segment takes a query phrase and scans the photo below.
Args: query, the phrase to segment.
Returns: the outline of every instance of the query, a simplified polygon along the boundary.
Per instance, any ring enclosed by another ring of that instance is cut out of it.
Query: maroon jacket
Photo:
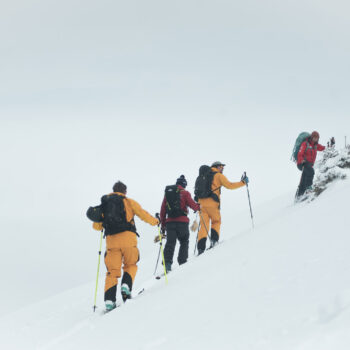
[[[178,185],[178,187],[180,191],[180,202],[181,208],[184,212],[188,213],[188,207],[189,207],[195,211],[199,211],[200,209],[200,205],[193,200],[190,193],[183,188],[182,186]],[[164,197],[161,207],[160,214],[161,223],[162,227],[165,227],[165,224],[169,222],[183,222],[187,223],[189,222],[189,218],[185,215],[173,218],[167,218],[166,211],[166,198]]]
[[[319,144],[315,144],[310,140],[308,139],[302,143],[298,153],[297,162],[298,165],[302,163],[304,160],[314,165],[316,159],[317,153],[317,151],[323,151],[326,147]]]

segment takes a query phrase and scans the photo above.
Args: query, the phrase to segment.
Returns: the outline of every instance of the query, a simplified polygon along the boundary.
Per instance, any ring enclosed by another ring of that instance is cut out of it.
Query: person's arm
[[[237,189],[241,187],[245,186],[245,184],[243,181],[235,182],[231,182],[222,174],[220,173],[216,175],[220,177],[219,178],[221,186],[223,186],[228,189]]]
[[[158,225],[159,221],[154,217],[141,207],[141,205],[134,200],[133,200],[129,198],[126,200],[128,200],[131,206],[133,211],[140,219],[149,224],[153,226],[154,226]]]
[[[166,198],[164,197],[161,207],[160,214],[161,226],[164,227],[165,227],[166,215]]]
[[[185,191],[185,194],[186,206],[190,207],[191,209],[195,211],[199,211],[200,209],[200,205],[193,200],[190,193],[191,192]]]
[[[326,147],[322,145],[318,144],[317,145],[317,151],[324,151]]]
[[[306,142],[303,142],[301,145],[301,146],[298,153],[297,160],[297,164],[301,164],[304,160],[305,151],[307,146]]]

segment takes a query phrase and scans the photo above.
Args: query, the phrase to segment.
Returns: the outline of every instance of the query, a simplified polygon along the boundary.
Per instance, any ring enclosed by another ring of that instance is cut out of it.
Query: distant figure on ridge
[[[181,175],[177,180],[175,185],[166,186],[165,195],[162,203],[160,212],[161,226],[161,230],[163,234],[166,232],[166,243],[164,251],[165,268],[167,272],[171,271],[171,267],[173,262],[173,257],[176,244],[176,241],[179,240],[180,246],[177,260],[180,265],[186,263],[188,258],[189,240],[189,229],[188,206],[196,212],[200,210],[200,205],[193,200],[190,193],[185,190],[187,183],[184,175]]]
[[[311,189],[315,172],[313,167],[317,156],[317,152],[325,150],[325,146],[318,143],[320,137],[318,131],[313,131],[311,135],[303,142],[302,142],[299,150],[297,156],[297,165],[298,169],[302,171],[302,174],[299,187],[297,193],[297,198],[301,197],[305,192],[307,190]]]
[[[249,181],[247,176],[243,177],[241,181],[237,182],[231,182],[223,175],[224,165],[222,162],[216,161],[210,167],[206,165],[201,166],[199,170],[199,175],[197,178],[195,186],[195,200],[199,202],[200,206],[200,229],[198,235],[198,240],[197,245],[198,251],[198,255],[202,254],[206,248],[206,244],[207,236],[210,235],[211,244],[210,247],[213,247],[219,241],[221,221],[220,206],[220,201],[221,187],[223,186],[228,189],[236,189],[245,186]],[[211,228],[210,225],[210,220],[211,222]]]

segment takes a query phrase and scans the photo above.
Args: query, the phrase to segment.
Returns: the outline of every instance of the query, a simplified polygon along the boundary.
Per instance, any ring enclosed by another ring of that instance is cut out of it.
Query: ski
[[[137,293],[136,295],[132,296],[132,299],[135,298],[141,294],[145,291],[145,288],[141,288]]]
[[[124,304],[126,303],[126,301],[124,302],[118,302],[116,303],[116,307],[114,309],[110,310],[103,310],[103,315],[104,315],[111,312],[112,311],[120,307]],[[134,294],[132,292],[132,297],[128,300],[132,300],[136,298],[140,295],[145,291],[145,288],[141,288],[138,292]]]

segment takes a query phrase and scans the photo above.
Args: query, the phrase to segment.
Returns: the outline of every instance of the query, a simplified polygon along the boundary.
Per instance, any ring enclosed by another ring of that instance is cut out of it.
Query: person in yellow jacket
[[[116,297],[118,280],[121,276],[121,270],[123,264],[123,275],[121,283],[121,293],[124,302],[131,297],[132,286],[137,272],[137,263],[139,260],[139,251],[137,247],[137,235],[134,217],[136,214],[140,219],[153,226],[158,225],[159,221],[142,208],[136,201],[126,197],[127,188],[126,185],[119,181],[113,187],[113,193],[106,195],[101,198],[101,205],[104,219],[102,223],[93,223],[94,229],[101,231],[103,227],[106,240],[106,250],[104,259],[107,270],[105,282],[104,295],[104,299],[107,311],[113,310],[116,306]]]
[[[221,219],[220,208],[220,202],[221,188],[222,186],[228,189],[236,189],[245,186],[249,180],[246,176],[239,182],[230,182],[223,174],[224,166],[226,165],[221,162],[217,161],[211,165],[211,171],[214,173],[211,185],[211,197],[198,199],[200,206],[200,229],[198,233],[198,240],[197,245],[198,251],[198,255],[202,254],[206,248],[206,242],[210,227],[210,235],[211,243],[210,247],[212,247],[218,242],[220,234]],[[210,226],[210,220],[211,222],[211,229]]]

